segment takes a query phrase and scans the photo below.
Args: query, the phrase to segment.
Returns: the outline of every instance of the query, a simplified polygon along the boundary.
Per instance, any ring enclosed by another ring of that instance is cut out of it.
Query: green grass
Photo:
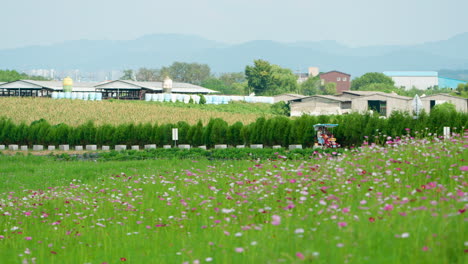
[[[18,156],[0,156],[0,233],[1,263],[21,263],[35,258],[36,263],[197,263],[360,263],[466,263],[466,213],[462,213],[466,203],[466,173],[463,169],[468,155],[467,140],[457,140],[442,142],[412,141],[388,148],[372,147],[337,157],[317,158],[306,160],[241,161],[175,160],[113,161],[105,162],[56,161],[50,157]]]

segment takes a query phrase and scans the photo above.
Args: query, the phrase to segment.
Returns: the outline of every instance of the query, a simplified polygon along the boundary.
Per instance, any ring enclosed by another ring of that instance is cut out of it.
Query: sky
[[[447,39],[461,33],[468,32],[468,24],[464,18],[468,9],[468,0],[336,0],[330,1],[320,0],[148,0],[16,0],[3,2],[1,6],[0,49],[13,48],[35,45],[47,45],[71,40],[88,39],[128,40],[151,34],[166,33],[196,35],[212,40],[229,43],[240,43],[252,40],[270,40],[286,42],[332,40],[352,47],[378,45],[406,45]]]

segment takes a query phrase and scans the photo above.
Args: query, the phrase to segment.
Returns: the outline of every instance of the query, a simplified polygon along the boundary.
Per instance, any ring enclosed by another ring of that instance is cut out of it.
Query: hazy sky
[[[457,34],[468,31],[468,23],[466,19],[468,0],[316,0],[157,0],[16,0],[2,2],[0,16],[2,23],[0,30],[0,48],[8,48],[40,44],[47,44],[78,39],[133,39],[144,35],[158,33],[178,33],[202,36],[209,39],[232,43],[263,39],[291,42],[298,41],[334,40],[352,46],[362,46],[378,44],[411,44],[446,39]]]

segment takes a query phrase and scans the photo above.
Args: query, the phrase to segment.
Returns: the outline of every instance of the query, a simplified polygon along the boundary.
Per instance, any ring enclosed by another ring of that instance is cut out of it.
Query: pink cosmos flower
[[[240,247],[236,248],[235,247],[235,251],[238,253],[240,253],[244,252],[244,249]]]
[[[346,222],[338,222],[338,224],[340,227],[344,227],[348,225],[347,224]]]
[[[468,171],[468,166],[461,166],[460,169],[462,171]]]
[[[303,254],[299,252],[297,252],[296,254],[296,258],[297,257],[302,260],[305,258]]]
[[[272,225],[279,225],[281,222],[281,217],[277,215],[272,215]]]
[[[32,240],[32,237],[25,237],[25,240]]]
[[[394,209],[393,205],[389,204],[387,204],[384,206],[384,210],[386,211],[390,211]]]

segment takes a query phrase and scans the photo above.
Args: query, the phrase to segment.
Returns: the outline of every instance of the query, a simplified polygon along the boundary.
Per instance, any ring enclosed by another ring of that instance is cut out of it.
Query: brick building
[[[326,85],[324,84],[331,82],[337,83],[336,84],[337,93],[340,94],[344,92],[344,91],[348,91],[350,90],[351,82],[351,76],[352,75],[337,71],[331,71],[329,72],[320,74],[320,78],[322,82],[322,85]]]

